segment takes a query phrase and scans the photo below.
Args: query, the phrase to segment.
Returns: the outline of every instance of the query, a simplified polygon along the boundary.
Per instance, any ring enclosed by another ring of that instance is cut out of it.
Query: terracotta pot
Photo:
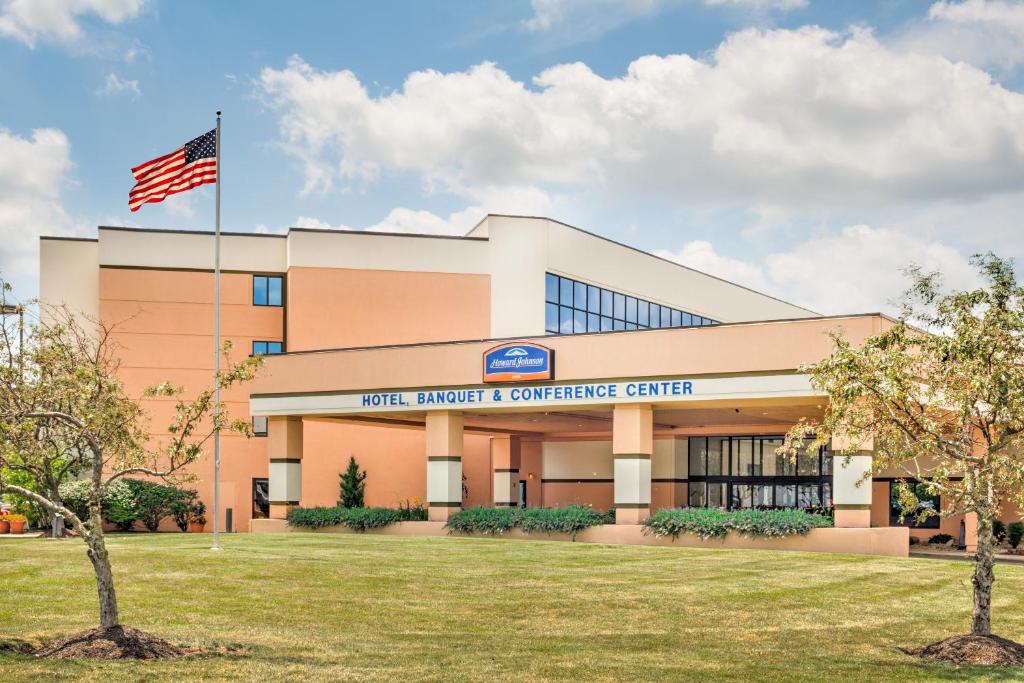
[[[6,534],[10,532],[10,526],[9,522],[5,521],[0,521],[0,534]]]
[[[189,529],[191,533],[202,533],[205,527],[204,523],[191,522],[189,525]]]
[[[10,522],[10,534],[23,534],[24,532],[25,522]]]

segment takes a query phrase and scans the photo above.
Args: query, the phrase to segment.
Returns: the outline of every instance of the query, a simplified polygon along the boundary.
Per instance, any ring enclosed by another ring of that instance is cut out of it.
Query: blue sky
[[[38,234],[94,235],[97,223],[200,230],[212,227],[212,186],[128,213],[129,168],[213,128],[213,110],[223,108],[223,227],[228,230],[277,232],[291,225],[460,233],[486,212],[545,214],[828,313],[886,309],[903,284],[897,268],[911,262],[943,270],[954,287],[974,284],[967,257],[984,249],[1019,258],[1024,250],[1020,218],[1024,204],[1024,3],[1017,0],[886,1],[762,0],[545,0],[514,2],[243,3],[152,0],[0,0],[0,269],[24,297],[35,294]]]

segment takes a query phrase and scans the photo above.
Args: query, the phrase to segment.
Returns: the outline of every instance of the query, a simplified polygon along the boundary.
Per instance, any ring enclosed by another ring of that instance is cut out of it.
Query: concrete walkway
[[[972,561],[973,556],[965,551],[954,551],[922,550],[910,549],[910,558],[919,558],[945,560]],[[994,557],[996,562],[1024,566],[1024,556],[1020,555],[1014,555],[998,554]]]
[[[0,541],[8,539],[28,539],[39,538],[43,537],[43,532],[26,532],[21,534],[0,534]]]

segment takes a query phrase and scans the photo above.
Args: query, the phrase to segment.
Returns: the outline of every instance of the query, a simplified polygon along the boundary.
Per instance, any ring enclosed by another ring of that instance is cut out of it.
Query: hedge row
[[[563,508],[529,508],[525,509],[502,507],[473,507],[462,510],[450,517],[447,524],[450,533],[498,535],[516,528],[527,534],[546,534],[561,533],[568,534],[574,539],[579,532],[593,526],[614,522],[614,517],[579,505],[571,505]]]
[[[288,512],[287,522],[291,526],[315,529],[332,526],[343,526],[361,532],[366,530],[385,527],[403,520],[403,514],[398,510],[387,508],[354,508],[332,507],[315,507],[313,508],[295,508]]]
[[[657,510],[644,524],[644,531],[656,536],[677,538],[684,533],[691,533],[702,539],[721,538],[730,532],[755,537],[781,537],[795,535],[804,535],[814,528],[833,527],[833,519],[829,516],[809,513],[799,509],[748,509],[729,511],[710,508],[678,508]]]
[[[205,506],[199,501],[195,490],[176,487],[147,480],[125,478],[116,480],[107,487],[100,503],[103,519],[124,531],[130,530],[136,521],[141,521],[149,531],[156,531],[163,519],[171,517],[182,531],[186,531],[190,521],[199,517],[205,522]],[[92,484],[89,480],[74,480],[61,485],[59,491],[62,503],[84,521],[88,519],[88,507]]]

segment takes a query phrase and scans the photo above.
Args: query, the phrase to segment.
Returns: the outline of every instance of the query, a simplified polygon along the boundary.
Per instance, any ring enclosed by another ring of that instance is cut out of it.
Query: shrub
[[[172,515],[173,507],[184,494],[182,490],[175,487],[148,480],[132,479],[126,479],[125,482],[132,491],[137,517],[150,532],[155,532],[164,518]]]
[[[525,534],[542,533],[565,533],[570,535],[573,541],[579,532],[587,528],[607,523],[608,519],[607,515],[580,505],[572,505],[562,508],[533,508],[521,510],[516,508],[500,507],[473,507],[462,510],[451,517],[446,525],[450,533],[477,533],[491,535],[504,533],[514,528],[520,528]]]
[[[140,516],[136,505],[134,492],[126,480],[119,479],[108,486],[100,506],[107,521],[116,525],[120,531],[129,531]]]
[[[659,536],[666,536],[676,539],[683,533],[691,533],[702,539],[723,538],[731,531],[753,537],[782,537],[794,535],[803,535],[815,528],[825,528],[834,526],[832,518],[795,509],[748,509],[729,511],[711,508],[677,508],[657,510],[644,524],[644,532]]]
[[[462,533],[466,534],[477,533],[488,535],[504,534],[516,526],[519,511],[515,508],[503,507],[470,507],[461,510],[450,517],[446,526],[450,533]]]
[[[193,516],[193,509],[196,504],[197,496],[197,491],[190,489],[178,489],[178,495],[169,503],[169,513],[174,519],[176,526],[183,532],[187,532]]]
[[[993,536],[996,544],[1000,544],[1004,542],[1007,536],[1007,525],[1002,521],[997,519],[993,521]]]
[[[399,504],[398,510],[400,521],[426,521],[428,518],[428,512],[419,498],[404,498]]]
[[[350,460],[345,472],[339,474],[339,485],[340,495],[337,507],[344,508],[364,508],[364,503],[366,471],[360,472],[354,456],[350,456]]]
[[[953,540],[953,538],[951,535],[944,533],[940,533],[932,536],[928,539],[928,544],[945,544]]]
[[[1018,521],[1008,525],[1007,533],[1009,542],[1012,548],[1017,549],[1024,537],[1024,522]]]
[[[518,525],[524,533],[562,533],[569,534],[573,541],[579,532],[591,527],[605,524],[607,520],[606,515],[581,505],[570,505],[562,508],[532,508],[519,511],[518,520]]]
[[[359,532],[369,529],[386,527],[401,520],[398,510],[386,508],[367,508],[317,507],[315,508],[294,508],[289,512],[287,520],[290,526],[316,529],[331,526],[344,526]]]

